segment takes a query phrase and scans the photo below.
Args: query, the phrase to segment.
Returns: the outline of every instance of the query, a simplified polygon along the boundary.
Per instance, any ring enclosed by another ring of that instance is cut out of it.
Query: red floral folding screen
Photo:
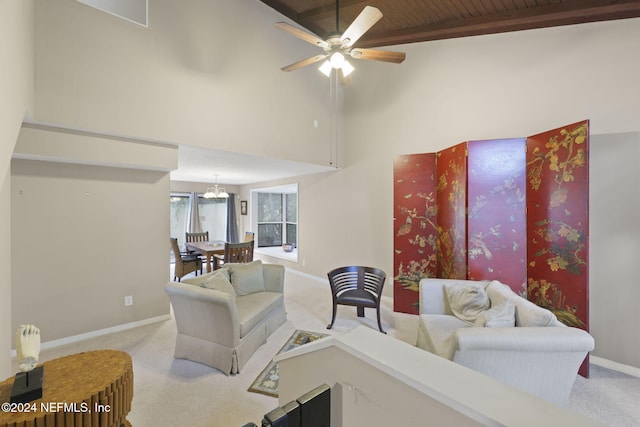
[[[589,122],[584,121],[527,138],[468,142],[434,154],[417,154],[397,157],[394,170],[395,261],[394,296],[396,311],[417,313],[418,283],[421,277],[439,277],[501,280],[532,301],[553,311],[563,323],[588,330],[588,152]]]
[[[437,153],[437,218],[438,224],[437,247],[437,277],[456,279],[465,279],[467,275],[466,251],[467,247],[466,208],[467,165],[466,142]]]
[[[528,211],[527,215],[528,243],[527,294],[530,301],[553,311],[564,324],[588,330],[589,317],[588,312],[588,163],[589,122],[584,121],[527,138],[527,189]],[[588,377],[588,364],[586,360],[579,372]]]
[[[526,292],[526,187],[525,138],[500,140],[472,141],[468,144],[468,220],[468,243],[467,250],[468,278],[474,280],[489,280],[498,278],[504,283],[509,285],[515,292],[524,296]]]
[[[395,156],[394,162],[394,261],[394,311],[414,314],[418,312],[417,302],[418,281],[424,277],[436,277],[436,188],[435,181],[436,153]]]

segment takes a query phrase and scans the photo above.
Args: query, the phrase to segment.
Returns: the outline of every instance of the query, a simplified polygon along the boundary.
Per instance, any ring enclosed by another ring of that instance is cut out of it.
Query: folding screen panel
[[[468,142],[468,183],[467,194],[468,214],[467,221],[468,245],[467,250],[468,278],[474,280],[490,280],[498,278],[502,282],[509,285],[516,293],[526,296],[526,187],[525,138],[496,140],[474,141]]]
[[[551,309],[563,323],[584,329],[588,328],[588,137],[588,120],[527,138],[527,158],[528,176],[527,193],[528,205],[527,224],[529,232],[528,241],[528,299],[538,305]]]
[[[418,282],[423,277],[436,277],[436,186],[435,182],[436,166],[436,153],[395,156],[394,162],[394,311],[414,314],[418,313]]]
[[[589,309],[588,290],[588,166],[589,122],[584,121],[527,138],[527,205],[528,251],[527,290],[528,299],[538,305],[550,309],[566,325],[588,330]],[[578,372],[588,378],[588,356]]]
[[[466,143],[462,143],[437,153],[437,222],[438,226],[437,241],[437,278],[465,279],[467,275],[466,253],[467,247],[466,212],[467,159],[466,152]]]

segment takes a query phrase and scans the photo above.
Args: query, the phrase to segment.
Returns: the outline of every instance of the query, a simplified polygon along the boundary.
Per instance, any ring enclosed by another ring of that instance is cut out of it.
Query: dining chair
[[[245,231],[245,236],[244,241],[246,242],[254,240],[255,236],[255,233],[253,232],[247,231],[246,233]]]
[[[197,277],[198,269],[202,275],[203,270],[203,264],[201,259],[199,256],[180,251],[177,238],[170,238],[171,247],[174,253],[175,263],[174,280],[180,281],[183,276],[195,271]]]
[[[185,243],[198,242],[209,242],[209,232],[207,231],[205,232],[192,232],[194,233],[186,232],[185,235]],[[196,252],[187,248],[187,254],[197,255]],[[198,255],[204,263],[206,261],[206,257]]]
[[[331,329],[335,321],[337,309],[337,305],[357,306],[357,317],[364,317],[364,308],[375,308],[377,312],[377,321],[380,332],[387,334],[382,328],[380,316],[380,305],[383,287],[386,279],[386,274],[381,270],[373,267],[355,266],[347,266],[334,269],[328,273],[328,277],[333,301],[333,311],[331,323],[326,328]]]
[[[192,233],[188,232],[185,233],[185,240],[187,243],[194,242],[205,242],[209,241],[209,232],[207,231],[205,232],[196,232]]]
[[[224,255],[214,255],[214,269],[218,269],[223,265],[227,263],[245,263],[253,261],[254,247],[254,242],[252,239],[251,241],[238,243],[233,243],[225,242]]]

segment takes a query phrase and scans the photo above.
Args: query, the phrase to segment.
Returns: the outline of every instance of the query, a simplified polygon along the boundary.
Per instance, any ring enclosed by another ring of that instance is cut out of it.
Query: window
[[[266,193],[258,192],[257,197],[258,233],[258,247],[282,246],[282,244],[287,243],[297,244],[297,193]]]
[[[284,208],[286,215],[285,214],[286,230],[286,239],[284,243],[292,243],[297,245],[297,193],[289,193],[285,195],[285,203]]]
[[[258,238],[257,243],[259,247],[281,246],[283,243],[283,194],[279,193],[257,193],[258,201],[257,207],[258,221]]]
[[[203,231],[209,231],[209,240],[215,240],[226,241],[227,199],[225,198],[213,199],[206,199],[200,196],[198,199],[200,220]]]
[[[283,244],[288,243],[298,246],[297,234],[298,230],[298,189],[297,184],[252,190],[252,226],[256,231],[256,248],[261,252],[280,257],[297,260],[297,252],[293,254],[286,254],[281,248]]]
[[[184,243],[189,204],[189,196],[181,194],[172,194],[170,198],[170,237],[177,238],[179,247],[184,248]]]
[[[227,199],[206,199],[202,197],[198,197],[198,206],[201,225],[203,231],[209,231],[209,240],[226,240],[226,207]],[[184,193],[173,193],[170,198],[170,231],[171,237],[177,238],[179,246],[183,249],[185,241],[185,232],[187,231],[190,199],[189,195]]]

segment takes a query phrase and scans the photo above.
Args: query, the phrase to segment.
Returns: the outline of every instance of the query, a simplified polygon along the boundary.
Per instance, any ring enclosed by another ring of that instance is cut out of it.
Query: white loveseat
[[[177,327],[177,335],[174,357],[187,359],[214,367],[228,375],[239,373],[246,362],[267,339],[270,334],[287,320],[284,302],[284,267],[276,264],[263,264],[258,260],[250,263],[238,264],[227,264],[222,268],[211,273],[178,282],[170,282],[164,286],[172,304]]]
[[[417,346],[529,393],[558,404],[566,405],[579,368],[586,356],[594,347],[594,340],[586,331],[564,325],[558,321],[553,313],[518,296],[507,286],[497,281],[480,281],[441,279],[422,279],[419,285],[420,314],[417,341]],[[456,298],[462,292],[478,301],[488,297],[489,305],[482,308],[474,307],[467,311]],[[465,315],[471,313],[471,318]]]

